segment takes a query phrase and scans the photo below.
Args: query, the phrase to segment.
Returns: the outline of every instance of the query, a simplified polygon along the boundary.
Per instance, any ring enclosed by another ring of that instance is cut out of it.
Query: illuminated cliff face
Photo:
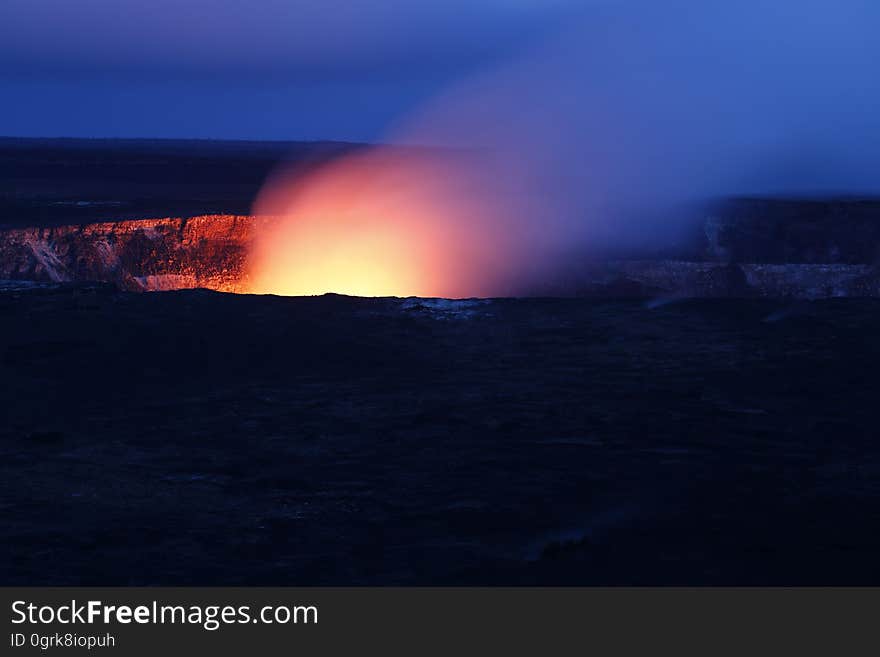
[[[135,291],[166,290],[199,287],[229,292],[246,292],[248,287],[245,263],[250,243],[261,220],[246,216],[215,215],[189,218],[169,218],[97,223],[78,226],[0,230],[0,278],[55,282],[100,281],[112,283],[123,289]]]
[[[515,268],[516,257],[506,231],[499,230],[502,208],[461,157],[379,149],[341,159],[305,176],[281,173],[268,182],[255,204],[255,215],[275,217],[274,221],[256,235],[251,256],[250,276],[251,292],[290,295],[310,295],[331,292],[364,296],[431,296],[454,297],[487,296],[503,293],[504,281]]]

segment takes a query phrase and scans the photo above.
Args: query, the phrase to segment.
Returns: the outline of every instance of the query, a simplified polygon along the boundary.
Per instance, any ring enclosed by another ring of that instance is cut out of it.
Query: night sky
[[[553,33],[581,3],[564,0],[377,0],[361,2],[325,0],[92,0],[2,0],[0,8],[0,134],[19,136],[137,137],[377,140],[404,115],[454,82],[485,69]]]
[[[724,192],[878,191],[880,163],[880,39],[880,4],[872,0],[493,0],[1,0],[0,5],[0,136],[140,137],[398,142],[462,145],[496,151],[504,162],[531,162],[530,180],[545,175],[556,197],[577,198],[586,178],[616,202],[638,190],[652,204],[667,197]]]

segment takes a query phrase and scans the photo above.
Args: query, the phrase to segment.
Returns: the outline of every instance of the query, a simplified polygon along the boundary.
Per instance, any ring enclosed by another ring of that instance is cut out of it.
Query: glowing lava
[[[500,210],[482,182],[460,157],[431,155],[415,150],[381,148],[343,158],[306,175],[289,170],[273,177],[259,194],[254,213],[274,218],[257,237],[251,256],[250,273],[252,292],[288,295],[312,295],[330,292],[362,296],[427,296],[450,297],[490,296],[501,292],[512,261],[511,245],[499,227]]]

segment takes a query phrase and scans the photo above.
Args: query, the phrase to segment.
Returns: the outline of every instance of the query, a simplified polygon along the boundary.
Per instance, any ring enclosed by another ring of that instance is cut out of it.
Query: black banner
[[[121,655],[140,655],[205,653],[236,654],[257,649],[262,653],[347,654],[380,651],[384,654],[457,653],[552,654],[571,651],[639,652],[662,650],[706,655],[724,649],[773,651],[783,655],[804,648],[847,653],[874,650],[880,589],[739,589],[429,588],[2,588],[5,621],[4,654],[111,653]]]

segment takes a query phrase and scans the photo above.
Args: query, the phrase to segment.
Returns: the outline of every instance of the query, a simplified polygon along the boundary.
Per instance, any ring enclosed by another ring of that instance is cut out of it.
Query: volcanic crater
[[[880,201],[824,201],[740,199],[716,204],[694,226],[691,238],[675,251],[627,258],[584,259],[564,283],[551,281],[536,290],[543,296],[654,297],[777,297],[781,298],[880,297]],[[155,291],[196,288],[239,293],[250,293],[249,253],[257,232],[273,219],[265,217],[226,214],[171,218],[125,219],[84,224],[0,229],[0,280],[49,283],[106,282],[126,291]]]

